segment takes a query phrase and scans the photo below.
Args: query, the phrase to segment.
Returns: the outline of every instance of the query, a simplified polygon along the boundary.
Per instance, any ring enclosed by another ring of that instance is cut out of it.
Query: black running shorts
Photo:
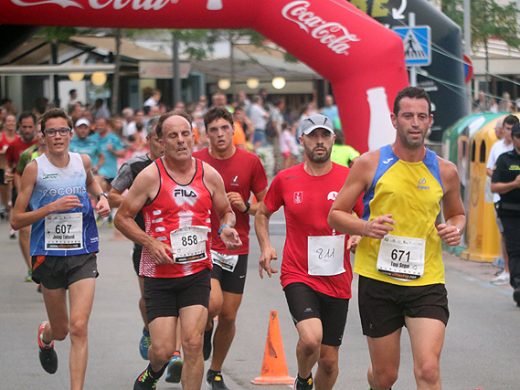
[[[358,301],[362,327],[364,335],[375,338],[388,335],[405,325],[405,317],[438,319],[447,325],[449,317],[447,291],[444,284],[435,284],[423,286],[406,286],[396,285],[359,276],[358,291]]]
[[[81,255],[67,256],[32,256],[32,279],[37,283],[41,283],[45,288],[50,289],[68,288],[72,284],[82,279],[91,278],[97,278],[99,275],[97,268],[97,258],[96,253],[90,253]]]
[[[233,272],[228,271],[222,269],[219,265],[214,263],[213,266],[211,276],[212,279],[216,279],[220,281],[221,289],[226,292],[238,294],[243,294],[247,272],[248,254],[244,254],[238,256],[238,261]]]
[[[209,298],[211,286],[210,281],[210,269],[205,269],[198,273],[184,277],[178,278],[156,278],[144,277],[144,297],[148,320],[150,322],[154,319],[160,317],[178,317],[180,308],[195,305],[201,305],[207,308],[209,304]]]
[[[321,320],[323,332],[322,344],[332,346],[339,346],[341,345],[347,318],[349,300],[347,299],[333,297],[323,294],[312,289],[304,283],[291,283],[284,288],[285,293],[289,308],[295,324],[301,321],[311,318],[317,318]]]

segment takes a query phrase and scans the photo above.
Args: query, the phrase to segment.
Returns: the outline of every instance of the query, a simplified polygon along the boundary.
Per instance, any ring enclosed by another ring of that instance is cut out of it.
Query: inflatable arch
[[[399,90],[408,84],[402,44],[398,36],[344,0],[4,0],[0,14],[0,24],[89,26],[94,27],[147,28],[220,28],[230,29],[252,28],[278,44],[331,82],[338,107],[347,142],[362,152],[394,141],[395,133],[389,118],[391,103]]]

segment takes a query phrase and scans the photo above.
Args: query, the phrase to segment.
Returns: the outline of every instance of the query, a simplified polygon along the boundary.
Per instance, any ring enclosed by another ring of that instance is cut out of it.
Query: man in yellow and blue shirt
[[[406,326],[410,335],[417,388],[440,389],[440,356],[449,316],[441,242],[454,247],[459,244],[465,223],[465,215],[460,193],[460,183],[456,167],[450,162],[440,158],[425,147],[424,142],[433,119],[430,100],[423,89],[408,86],[397,94],[391,119],[396,131],[395,143],[364,154],[357,159],[329,214],[329,222],[332,228],[349,234],[362,236],[356,251],[354,271],[359,274],[359,308],[363,331],[367,337],[372,365],[368,371],[368,380],[372,389],[388,389],[397,381],[400,357],[400,339],[402,327]],[[350,214],[357,198],[364,192],[364,213],[361,220]],[[445,221],[441,223],[441,204]]]

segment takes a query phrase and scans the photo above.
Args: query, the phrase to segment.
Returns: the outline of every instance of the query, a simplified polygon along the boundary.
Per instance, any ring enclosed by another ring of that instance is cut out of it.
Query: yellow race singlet
[[[388,145],[380,149],[379,163],[371,186],[364,196],[364,212],[363,219],[368,220],[390,213],[395,222],[394,230],[382,240],[363,237],[356,250],[354,271],[365,277],[393,284],[408,286],[420,286],[445,282],[441,242],[436,229],[435,224],[440,212],[440,203],[443,196],[442,184],[437,156],[434,152],[427,150],[424,160],[419,162],[407,162],[399,159],[393,152],[391,146]]]

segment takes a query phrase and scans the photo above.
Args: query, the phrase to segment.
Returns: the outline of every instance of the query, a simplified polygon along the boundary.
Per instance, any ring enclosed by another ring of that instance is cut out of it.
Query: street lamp
[[[93,72],[91,76],[91,81],[94,85],[99,86],[100,86],[104,85],[107,80],[107,76],[105,72]]]
[[[256,89],[259,85],[259,79],[257,78],[248,78],[246,82],[247,87],[251,89]]]
[[[68,76],[71,81],[82,81],[84,77],[84,73],[78,72],[71,72],[73,73],[69,73]]]
[[[281,77],[274,77],[272,81],[272,84],[275,89],[282,89],[285,87],[286,83],[286,82],[285,78]]]
[[[231,83],[229,79],[220,79],[218,82],[218,87],[222,90],[226,90],[230,88],[231,84]]]

